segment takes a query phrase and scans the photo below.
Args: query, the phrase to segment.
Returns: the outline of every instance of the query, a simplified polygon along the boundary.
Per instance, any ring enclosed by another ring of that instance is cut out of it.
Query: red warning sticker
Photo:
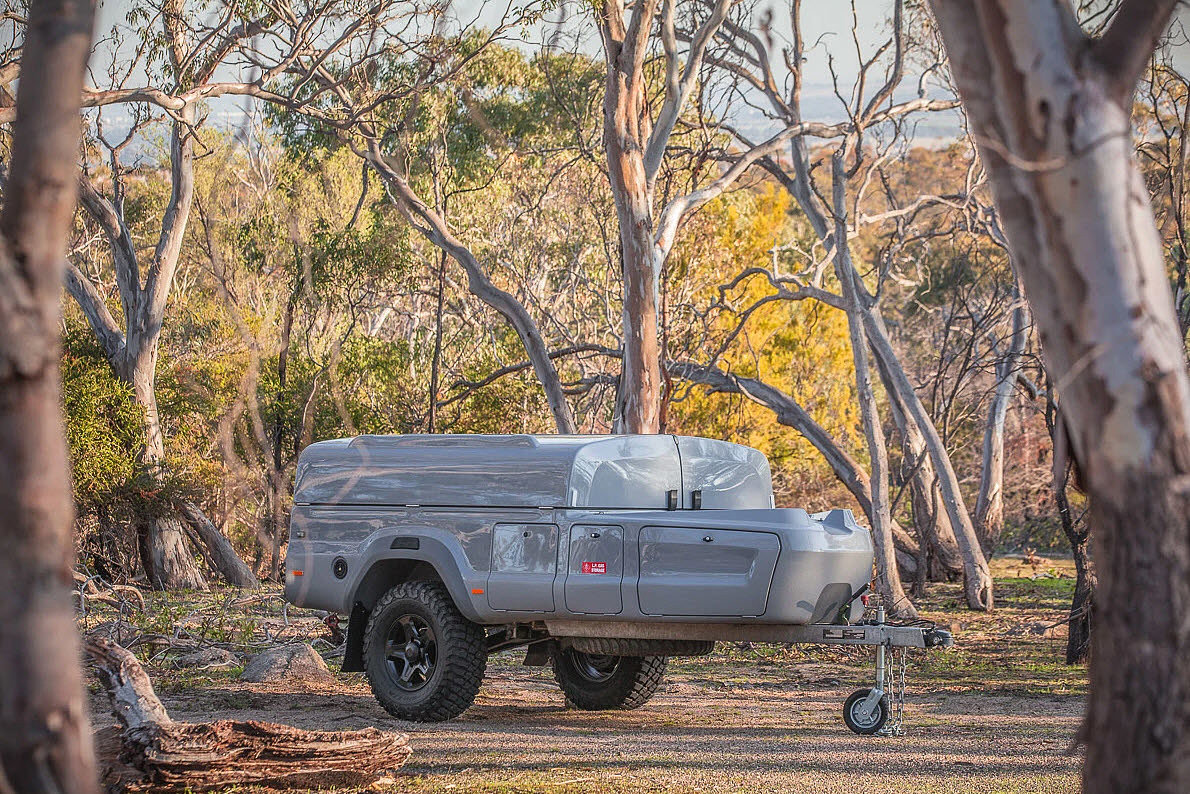
[[[582,573],[587,574],[607,574],[607,566],[606,562],[596,562],[584,561],[582,564]]]

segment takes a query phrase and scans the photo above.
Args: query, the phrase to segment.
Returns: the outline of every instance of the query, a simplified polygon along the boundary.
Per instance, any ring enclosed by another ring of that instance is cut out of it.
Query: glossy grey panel
[[[486,590],[489,607],[499,610],[552,612],[554,608],[553,585],[557,569],[558,528],[551,524],[496,524],[492,531],[492,562]]]
[[[621,590],[624,562],[624,530],[618,526],[590,525],[574,525],[570,530],[569,563],[565,586],[565,605],[570,612],[581,614],[619,614],[623,609]]]
[[[681,460],[683,483],[682,507],[693,508],[692,493],[696,490],[701,491],[701,509],[763,509],[773,507],[772,477],[770,467],[764,455],[753,448],[726,442],[693,437],[677,436],[676,440]]]
[[[531,437],[481,437],[468,437],[468,446],[416,443],[421,437],[362,437],[349,443],[338,441],[314,443],[303,451],[298,467],[294,498],[296,503],[315,504],[486,506],[556,506],[564,503],[573,450],[566,446],[537,444]]]
[[[667,505],[667,492],[682,488],[680,462],[674,437],[667,435],[627,435],[606,438],[585,445],[576,451],[569,483],[568,505],[592,508],[624,508],[665,509]]]
[[[641,610],[646,614],[682,616],[702,615],[723,616],[759,616],[765,613],[770,586],[780,550],[778,535],[761,532],[666,526],[643,527],[639,535],[640,569],[638,592]]]
[[[700,489],[704,508],[762,508],[771,506],[771,477],[765,456],[755,450],[721,441],[666,435],[562,436],[411,435],[407,436],[370,436],[313,443],[302,452],[297,469],[294,499],[297,504],[346,504],[379,506],[526,507],[572,507],[602,509],[666,509],[670,490],[683,493],[678,506],[691,507],[689,491]]]

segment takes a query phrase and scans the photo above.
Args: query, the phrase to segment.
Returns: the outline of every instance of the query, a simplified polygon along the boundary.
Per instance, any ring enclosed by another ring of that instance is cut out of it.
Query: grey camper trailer
[[[526,664],[550,664],[569,701],[582,708],[631,708],[643,704],[658,686],[668,656],[708,654],[717,640],[796,641],[812,628],[845,625],[862,610],[850,608],[871,578],[873,554],[870,535],[846,509],[811,515],[801,509],[775,509],[769,463],[758,450],[722,441],[670,435],[572,436],[407,435],[367,436],[311,444],[298,463],[286,566],[286,599],[297,605],[350,615],[344,671],[364,670],[379,701],[392,715],[411,720],[449,720],[470,706],[480,685],[489,652],[526,646]]]

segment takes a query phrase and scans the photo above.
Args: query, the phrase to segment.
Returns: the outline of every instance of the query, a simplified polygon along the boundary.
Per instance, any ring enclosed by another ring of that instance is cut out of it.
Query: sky
[[[845,118],[840,101],[834,96],[830,74],[831,58],[845,91],[850,87],[858,65],[851,33],[852,17],[850,4],[833,0],[806,0],[803,9],[803,36],[807,50],[804,66],[803,106],[805,117],[831,122]],[[887,21],[892,9],[892,0],[856,0],[855,5],[859,21],[858,38],[865,51],[871,51],[887,38]],[[452,10],[460,20],[478,20],[481,25],[492,26],[498,22],[509,0],[456,0]],[[103,38],[115,24],[127,28],[125,21],[131,0],[100,0],[96,35]],[[243,122],[244,108],[251,105],[248,100],[227,98],[212,103],[208,124],[238,125]],[[927,118],[916,132],[919,138],[950,139],[959,133],[956,113]],[[733,120],[739,127],[758,137],[776,130],[759,112],[743,109]],[[585,47],[594,55],[598,53],[598,40],[588,17],[579,26],[572,2],[568,29],[581,31]],[[127,44],[122,54],[101,47],[91,63],[97,80],[102,78],[113,58],[127,57]],[[788,7],[786,3],[773,3],[773,28],[777,36],[789,34]],[[127,124],[127,112],[121,108],[108,108],[104,114],[105,121],[114,133]],[[553,28],[539,25],[527,32],[525,47],[537,47]],[[912,93],[916,86],[907,84],[906,91]],[[222,74],[221,79],[232,79],[234,75]],[[555,11],[546,20],[558,19]],[[126,31],[128,39],[135,40],[134,34]]]

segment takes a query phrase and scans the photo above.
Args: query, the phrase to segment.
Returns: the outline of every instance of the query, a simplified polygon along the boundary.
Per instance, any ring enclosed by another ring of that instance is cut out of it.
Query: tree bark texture
[[[156,695],[147,675],[133,653],[104,638],[88,637],[85,648],[97,664],[97,673],[123,729],[118,761],[138,771],[140,778],[129,781],[156,791],[204,791],[236,786],[259,786],[307,788],[331,786],[367,787],[383,774],[400,768],[411,754],[407,735],[370,728],[351,731],[309,731],[268,722],[222,720],[201,724],[174,722]]]
[[[629,25],[625,25],[623,4],[617,0],[605,0],[599,15],[607,68],[604,102],[604,144],[611,187],[617,214],[623,282],[622,330],[623,342],[622,369],[617,398],[617,430],[630,433],[658,433],[661,408],[661,354],[658,336],[658,309],[660,262],[655,250],[650,183],[644,160],[651,130],[647,111],[647,88],[643,67],[647,41],[658,4],[656,0],[645,0],[633,11]]]
[[[0,216],[0,580],[0,786],[11,792],[98,792],[81,672],[79,643],[71,600],[73,555],[71,490],[60,393],[60,301],[66,246],[77,194],[79,107],[95,9],[89,0],[42,0],[30,6],[13,129],[9,179]]]
[[[890,614],[897,617],[916,618],[916,611],[903,588],[896,562],[891,525],[890,482],[886,440],[871,379],[868,345],[864,329],[863,315],[857,283],[858,277],[851,262],[848,245],[836,245],[835,250],[835,271],[840,283],[846,310],[856,378],[856,389],[864,432],[870,456],[872,506],[871,511],[872,532],[876,551],[876,592],[881,595]],[[846,177],[842,151],[837,151],[832,157],[833,202],[835,209],[835,239],[846,241],[847,237],[845,208],[846,200]]]
[[[1159,238],[1140,171],[1134,160],[1129,114],[1135,85],[1172,13],[1174,0],[1124,0],[1100,40],[1088,39],[1066,3],[987,0],[978,3],[932,0],[934,8],[1032,312],[1051,377],[1057,383],[1072,450],[1090,499],[1090,521],[1098,576],[1083,780],[1085,792],[1184,792],[1190,790],[1190,525],[1190,384]]]

